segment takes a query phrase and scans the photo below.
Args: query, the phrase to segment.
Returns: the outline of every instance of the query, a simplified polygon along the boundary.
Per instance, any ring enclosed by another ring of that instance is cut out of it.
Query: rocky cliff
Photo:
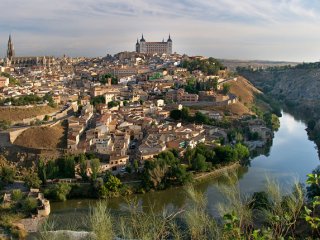
[[[320,63],[311,63],[307,64],[302,64],[292,67],[288,66],[263,69],[237,68],[238,73],[246,78],[251,82],[259,89],[271,96],[290,110],[291,113],[308,123],[308,131],[311,138],[316,141],[319,148],[320,146]]]

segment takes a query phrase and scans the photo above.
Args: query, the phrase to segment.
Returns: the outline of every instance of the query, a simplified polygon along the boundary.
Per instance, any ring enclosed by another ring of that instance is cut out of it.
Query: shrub
[[[22,208],[24,212],[28,213],[32,213],[36,210],[37,206],[37,200],[34,198],[29,197],[24,200],[23,200],[22,204]]]
[[[12,190],[12,192],[11,197],[13,201],[19,201],[23,198],[23,194],[20,189],[16,189]]]

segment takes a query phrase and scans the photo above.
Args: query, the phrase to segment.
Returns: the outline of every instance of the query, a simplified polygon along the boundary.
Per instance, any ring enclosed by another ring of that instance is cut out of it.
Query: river
[[[252,159],[249,166],[245,167],[241,167],[238,171],[238,180],[237,185],[240,189],[242,194],[249,194],[258,191],[264,191],[267,178],[277,181],[284,190],[290,190],[294,181],[305,182],[307,174],[312,172],[319,164],[319,159],[316,146],[313,142],[309,140],[305,130],[306,126],[303,122],[297,120],[288,113],[284,113],[280,120],[280,129],[275,133],[272,146],[267,156],[261,155]],[[66,226],[77,229],[86,224],[79,222],[79,216],[86,216],[90,206],[95,204],[97,200],[67,200],[69,201],[56,203],[52,202],[50,219],[53,219],[60,226]],[[152,206],[155,211],[160,211],[164,208],[169,209],[179,209],[185,206],[187,198],[183,188],[174,188],[163,191],[155,192],[135,196],[141,205],[147,209]],[[221,184],[226,184],[223,178],[217,179],[208,179],[196,184],[195,188],[201,191],[206,195],[208,202],[208,210],[211,214],[215,214],[217,203],[223,201],[223,196],[219,190]],[[117,198],[109,200],[109,204],[111,212],[118,213],[124,213],[127,211],[125,198]]]

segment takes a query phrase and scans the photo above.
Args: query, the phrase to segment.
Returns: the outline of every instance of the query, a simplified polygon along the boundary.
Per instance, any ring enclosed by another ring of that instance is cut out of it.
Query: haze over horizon
[[[263,60],[309,62],[320,60],[320,1],[314,0],[277,0],[261,1],[245,0],[241,1],[231,0],[217,0],[213,1],[199,0],[179,0],[172,2],[168,0],[156,0],[152,1],[138,0],[59,0],[55,1],[43,0],[31,0],[27,1],[19,0],[0,0],[0,9],[5,9],[0,16],[0,57],[5,56],[6,46],[9,34],[13,34],[13,40],[17,56],[38,55],[53,55],[60,56],[64,54],[72,56],[104,56],[108,53],[112,54],[122,51],[133,51],[137,37],[140,38],[143,32],[147,41],[160,41],[167,38],[170,32],[173,42],[173,51],[182,54],[212,56],[217,58],[232,59]]]

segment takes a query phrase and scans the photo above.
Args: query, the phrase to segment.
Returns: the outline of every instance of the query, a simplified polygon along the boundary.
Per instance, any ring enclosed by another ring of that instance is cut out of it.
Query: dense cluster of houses
[[[94,152],[103,156],[107,156],[108,164],[104,165],[104,169],[121,169],[133,160],[145,161],[167,149],[174,148],[184,151],[187,147],[195,147],[198,143],[226,137],[226,133],[221,129],[201,125],[174,123],[168,119],[171,110],[180,109],[184,104],[200,102],[216,103],[228,105],[237,102],[237,96],[230,94],[222,94],[221,90],[226,82],[237,81],[237,78],[229,78],[225,70],[219,71],[217,76],[208,76],[197,70],[191,73],[187,69],[179,67],[180,62],[191,58],[185,55],[174,54],[168,55],[149,55],[133,52],[123,52],[112,56],[108,55],[103,58],[70,58],[66,57],[53,59],[50,65],[34,65],[26,67],[1,67],[1,71],[10,74],[19,84],[12,84],[7,77],[0,77],[0,98],[17,97],[30,94],[41,96],[50,93],[55,103],[65,107],[61,110],[72,108],[76,114],[67,117],[68,124],[67,137],[67,151],[73,153]],[[217,79],[216,89],[211,88],[193,93],[188,93],[184,88],[191,78],[202,84]],[[211,119],[219,120],[223,117],[218,112],[210,111],[203,111]],[[251,129],[263,133],[263,128]]]

